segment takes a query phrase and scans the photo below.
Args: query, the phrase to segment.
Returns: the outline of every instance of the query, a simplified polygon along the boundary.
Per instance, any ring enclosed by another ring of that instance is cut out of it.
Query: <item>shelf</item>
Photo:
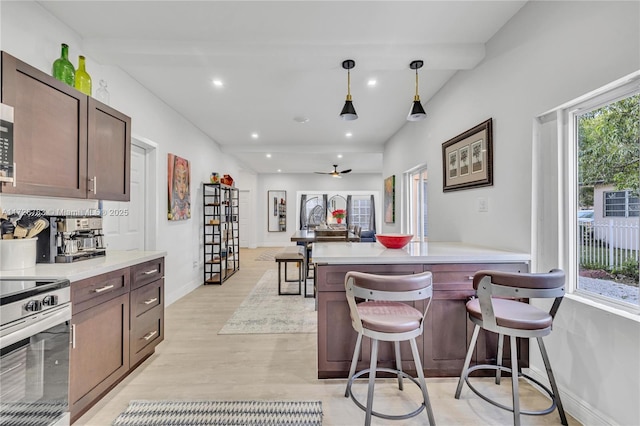
[[[239,225],[238,221],[239,215],[239,189],[220,184],[203,183],[203,234],[204,280],[204,284],[222,284],[239,269],[240,264],[239,247]],[[221,252],[226,254],[221,256]]]

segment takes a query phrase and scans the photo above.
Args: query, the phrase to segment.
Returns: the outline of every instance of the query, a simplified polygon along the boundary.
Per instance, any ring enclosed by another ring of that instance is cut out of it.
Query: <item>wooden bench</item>
[[[278,295],[302,295],[302,286],[304,282],[306,288],[306,274],[304,270],[305,256],[305,251],[304,247],[298,246],[290,246],[275,255],[275,260],[278,265]],[[298,279],[287,279],[287,263],[296,263],[298,268]],[[296,293],[288,292],[286,293],[282,291],[282,283],[284,282],[298,282],[298,292]],[[284,262],[284,281],[282,279],[281,266]]]

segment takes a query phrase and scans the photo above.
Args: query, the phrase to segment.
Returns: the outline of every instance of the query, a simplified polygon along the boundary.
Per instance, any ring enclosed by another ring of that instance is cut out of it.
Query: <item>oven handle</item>
[[[4,348],[48,329],[63,322],[71,320],[72,314],[71,304],[69,303],[62,306],[58,309],[54,309],[45,311],[24,319],[29,325],[10,333],[5,336],[0,337],[0,347]]]

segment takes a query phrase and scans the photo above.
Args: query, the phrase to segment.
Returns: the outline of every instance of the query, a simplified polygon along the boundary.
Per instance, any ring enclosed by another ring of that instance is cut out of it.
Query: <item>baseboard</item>
[[[565,388],[560,387],[560,391],[564,410],[582,424],[591,426],[602,425],[610,425],[617,423],[608,416],[582,400],[576,395]],[[527,374],[545,385],[550,388],[546,372],[533,367],[528,369]],[[541,393],[548,397],[547,393],[540,389]],[[530,384],[538,389],[538,386],[534,383]]]
[[[202,280],[194,280],[176,289],[174,289],[170,292],[167,292],[167,287],[165,282],[165,308],[194,290],[202,284]]]

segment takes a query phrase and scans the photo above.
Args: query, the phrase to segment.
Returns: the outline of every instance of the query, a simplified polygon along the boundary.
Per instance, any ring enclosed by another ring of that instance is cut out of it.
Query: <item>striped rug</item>
[[[322,424],[322,406],[320,401],[150,401],[138,400],[131,401],[127,409],[114,420],[113,426],[171,425],[176,426],[221,425],[265,426],[269,425],[276,426],[318,426]]]

